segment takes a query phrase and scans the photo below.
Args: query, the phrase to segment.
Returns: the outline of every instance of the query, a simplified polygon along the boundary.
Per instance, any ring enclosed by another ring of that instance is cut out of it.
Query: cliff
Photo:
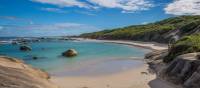
[[[0,88],[59,88],[48,80],[49,77],[47,73],[42,71],[38,69],[33,68],[30,66],[23,63],[24,62],[13,58],[12,58],[1,56],[0,57]]]
[[[169,63],[163,63],[162,61],[165,56],[167,56],[168,51],[164,51],[158,52],[152,52],[146,55],[146,57],[145,57],[151,68],[155,71],[159,78],[166,80],[177,85],[181,88],[200,88],[200,53],[189,53],[178,56],[171,62]]]

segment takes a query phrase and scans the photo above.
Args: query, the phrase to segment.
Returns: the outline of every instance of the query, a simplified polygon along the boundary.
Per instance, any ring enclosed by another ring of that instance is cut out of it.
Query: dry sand
[[[168,48],[169,47],[165,44],[161,44],[153,42],[145,42],[137,41],[123,40],[103,40],[89,39],[83,39],[81,40],[89,41],[98,42],[113,43],[122,44],[135,46],[149,49],[154,50],[163,50]]]
[[[60,88],[175,88],[171,86],[168,83],[156,78],[155,74],[151,74],[147,72],[148,66],[146,65],[142,66],[140,68],[134,69],[127,71],[122,72],[108,75],[100,76],[94,76],[88,77],[84,76],[72,77],[65,76],[67,77],[52,77],[51,81],[55,82],[56,84],[60,86]]]
[[[155,75],[146,74],[146,72],[147,66],[143,66],[145,67],[140,67],[140,68],[127,71],[119,73],[102,76],[82,77],[81,76],[77,77],[52,77],[52,81],[59,85],[62,88],[151,88],[148,86],[148,82],[151,80],[155,79]],[[143,71],[143,75],[142,73]]]

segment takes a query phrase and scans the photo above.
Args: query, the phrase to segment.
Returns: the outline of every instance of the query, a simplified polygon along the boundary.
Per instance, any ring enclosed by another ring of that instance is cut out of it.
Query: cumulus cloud
[[[164,9],[167,14],[180,15],[200,15],[200,0],[176,0],[172,2],[173,3],[168,4],[166,8]]]
[[[4,28],[0,30],[0,36],[55,36],[72,35],[77,35],[82,33],[91,32],[98,30],[99,30],[99,29],[93,26],[88,25],[84,24],[72,23],[56,23],[54,24],[39,24],[22,26],[16,25],[3,25],[0,27]],[[13,32],[14,31],[16,32]]]
[[[123,13],[130,12],[138,11],[142,10],[146,10],[150,8],[151,7],[153,7],[153,5],[150,1],[146,0],[87,0],[90,2],[94,4],[96,4],[101,7],[112,8],[116,8],[124,10],[122,11]]]
[[[98,9],[103,7],[106,8],[110,8],[121,9],[123,13],[128,13],[138,11],[144,10],[148,10],[150,8],[154,6],[152,2],[149,0],[33,0],[31,1],[37,2],[49,4],[56,5],[60,7],[77,7],[91,9]]]

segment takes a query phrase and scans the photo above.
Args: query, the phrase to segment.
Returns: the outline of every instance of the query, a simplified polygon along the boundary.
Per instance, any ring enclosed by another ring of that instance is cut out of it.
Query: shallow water
[[[81,75],[90,75],[97,74],[112,73],[124,70],[135,67],[144,62],[134,60],[133,61],[134,57],[141,58],[143,58],[144,54],[148,52],[149,52],[149,50],[135,47],[131,46],[118,44],[110,43],[91,42],[81,41],[45,41],[47,42],[43,42],[31,43],[28,45],[32,47],[32,51],[26,52],[19,51],[19,47],[18,45],[14,45],[8,44],[0,45],[0,54],[2,55],[6,55],[14,57],[23,59],[26,63],[30,64],[35,67],[45,70],[51,74],[53,75],[57,75],[61,76],[66,75],[76,75],[74,76]],[[79,54],[75,57],[71,58],[61,57],[61,53],[71,48],[73,48],[77,50]],[[32,57],[34,56],[39,57],[37,60],[33,60]]]

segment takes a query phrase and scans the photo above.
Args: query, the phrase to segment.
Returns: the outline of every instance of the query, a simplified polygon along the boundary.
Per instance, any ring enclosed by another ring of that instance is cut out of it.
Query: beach
[[[150,88],[148,84],[148,82],[154,79],[155,77],[155,75],[149,74],[147,72],[148,66],[143,66],[136,69],[134,69],[127,71],[114,74],[101,76],[83,77],[85,76],[77,77],[52,77],[52,79],[51,80],[57,84],[62,88]]]
[[[53,76],[51,77],[51,81],[55,83],[62,88],[162,88],[174,88],[173,85],[170,84],[156,77],[156,75],[150,72],[149,73],[149,69],[148,64],[145,63],[145,61],[143,61],[143,64],[136,68],[134,68],[127,70],[111,74],[107,74],[98,76],[63,76],[61,77],[57,76]],[[113,43],[129,45],[145,48],[147,48],[153,50],[160,50],[167,49],[167,47],[163,45],[161,45],[163,46],[152,43],[145,43],[147,44],[130,41],[117,41],[111,40],[113,41],[107,40],[94,40],[88,39],[83,41],[103,42],[108,43]]]
[[[155,74],[152,74],[147,71],[148,67],[149,66],[145,65],[143,66],[138,68],[123,72],[110,75],[91,77],[54,77],[54,75],[51,79],[51,81],[58,85],[61,88],[162,88],[175,88],[169,84],[168,83],[157,78]]]
[[[80,40],[85,41],[99,42],[112,43],[121,44],[133,46],[139,47],[152,50],[163,50],[168,49],[168,46],[166,44],[162,44],[154,42],[144,42],[138,41],[124,40],[104,40],[90,39],[78,38],[74,38],[74,39],[78,40],[82,41]]]

